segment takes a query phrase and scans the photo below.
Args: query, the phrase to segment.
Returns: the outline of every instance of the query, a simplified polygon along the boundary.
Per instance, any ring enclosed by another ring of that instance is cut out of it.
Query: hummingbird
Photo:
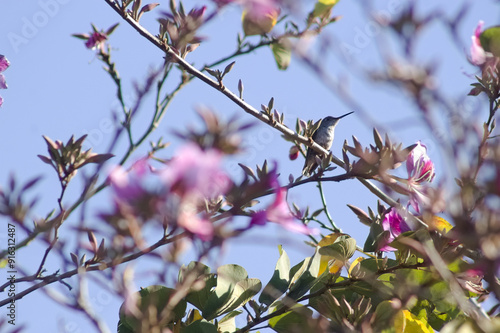
[[[322,119],[320,125],[317,129],[312,136],[312,140],[327,150],[331,148],[333,142],[335,126],[337,125],[340,119],[354,112],[350,112],[339,117],[328,116]],[[317,165],[315,156],[319,154],[309,147],[307,151],[306,158],[302,173],[304,176],[308,176],[316,169]]]

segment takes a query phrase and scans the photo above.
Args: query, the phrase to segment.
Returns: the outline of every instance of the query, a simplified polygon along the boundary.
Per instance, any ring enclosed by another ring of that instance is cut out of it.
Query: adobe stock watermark
[[[72,0],[39,0],[38,3],[39,9],[31,15],[21,17],[21,24],[19,30],[8,32],[7,37],[15,53],[18,53],[21,47],[27,44],[38,35],[39,31],[49,23],[50,19],[56,16],[59,12],[61,6],[70,2]]]
[[[80,131],[81,135],[87,134],[87,137],[83,143],[81,147],[85,150],[90,149],[94,149],[106,142],[110,142],[106,140],[109,139],[108,135],[116,132],[121,125],[119,124],[120,120],[119,112],[112,111],[109,115],[104,117],[100,119],[96,127],[89,130],[85,129],[85,128]],[[126,105],[130,105],[133,101],[131,92],[123,96],[124,101]],[[111,103],[110,110],[118,110],[122,107],[118,100],[115,100]]]
[[[105,139],[107,135],[115,131],[116,127],[112,119],[107,117],[101,119],[98,124],[97,128],[94,128],[90,130],[82,129],[82,134],[87,134],[87,139],[83,142],[82,147],[85,150],[92,148],[94,149],[104,143]]]
[[[368,20],[363,27],[356,26],[354,29],[353,45],[346,42],[342,42],[339,47],[346,61],[350,62],[353,56],[360,54],[364,48],[368,47],[372,41],[372,39],[380,33],[381,29],[381,22],[389,22],[394,15],[397,14],[401,6],[402,0],[391,0],[387,2],[387,9],[376,11],[374,15],[377,19],[375,20]]]

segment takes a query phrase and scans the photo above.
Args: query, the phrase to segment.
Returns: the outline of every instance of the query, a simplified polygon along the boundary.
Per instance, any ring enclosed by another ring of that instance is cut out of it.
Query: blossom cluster
[[[8,60],[4,55],[0,55],[0,89],[6,89],[8,88],[4,75],[1,73],[4,71],[10,66],[10,62]],[[0,107],[1,107],[3,103],[3,99],[0,95]]]
[[[223,154],[219,150],[212,148],[203,150],[193,142],[184,146],[179,150],[174,158],[158,169],[152,168],[147,158],[137,161],[128,171],[118,165],[110,174],[109,180],[114,196],[115,209],[113,213],[103,215],[106,221],[122,232],[132,235],[139,233],[143,224],[150,220],[160,221],[164,227],[173,230],[180,228],[195,237],[203,241],[211,241],[217,234],[217,228],[214,219],[220,209],[227,205],[225,201],[225,196],[233,186],[233,182],[222,167]],[[265,186],[275,190],[275,198],[265,209],[250,213],[250,222],[246,230],[259,225],[265,225],[268,221],[279,224],[288,229],[309,235],[312,231],[304,225],[297,223],[297,217],[292,214],[286,201],[286,189],[280,188],[275,167],[268,175]]]
[[[406,161],[406,167],[408,175],[407,182],[410,193],[409,205],[413,207],[418,214],[421,205],[428,206],[430,201],[426,193],[428,188],[427,183],[432,182],[435,176],[435,169],[434,164],[427,154],[427,149],[425,145],[418,141],[416,146],[411,151]],[[379,250],[384,252],[389,251],[395,251],[396,249],[388,245],[398,236],[402,233],[411,230],[410,226],[406,222],[404,217],[393,207],[385,214],[382,223],[383,230],[387,232],[388,237],[383,239]]]

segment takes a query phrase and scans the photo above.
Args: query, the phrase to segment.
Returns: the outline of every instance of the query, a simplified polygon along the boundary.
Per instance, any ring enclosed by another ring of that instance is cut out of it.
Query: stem
[[[337,227],[330,214],[328,209],[324,193],[322,186],[322,182],[320,181],[318,181],[318,183],[317,187],[318,187],[322,203],[324,212],[332,227],[335,233],[336,232],[341,232],[341,229]]]

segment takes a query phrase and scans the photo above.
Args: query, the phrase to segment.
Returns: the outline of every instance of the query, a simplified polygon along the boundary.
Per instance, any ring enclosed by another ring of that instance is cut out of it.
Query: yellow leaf
[[[338,233],[333,233],[324,237],[318,244],[319,247],[321,247],[333,244],[338,237],[346,234]]]
[[[408,310],[399,310],[395,317],[394,326],[396,332],[401,333],[432,333],[434,332],[430,325],[424,320],[419,319]]]
[[[338,260],[334,257],[325,255],[321,255],[320,261],[319,276],[329,267],[329,272],[334,274],[340,271],[344,265],[344,262]],[[339,233],[332,233],[332,234],[325,236],[318,244],[319,247],[321,247],[333,244],[338,237],[346,234]]]
[[[351,273],[354,268],[364,259],[363,257],[359,257],[353,261],[348,270],[348,276],[351,277]]]
[[[333,6],[339,1],[337,0],[318,0],[318,3],[320,3],[324,5],[329,5]]]
[[[446,233],[452,229],[453,227],[448,221],[438,216],[434,215],[430,221],[425,221],[428,225],[430,230],[434,230],[442,233]]]
[[[338,1],[339,0],[319,0],[315,5],[313,12],[313,17],[329,17],[331,13],[331,10],[333,7]]]

